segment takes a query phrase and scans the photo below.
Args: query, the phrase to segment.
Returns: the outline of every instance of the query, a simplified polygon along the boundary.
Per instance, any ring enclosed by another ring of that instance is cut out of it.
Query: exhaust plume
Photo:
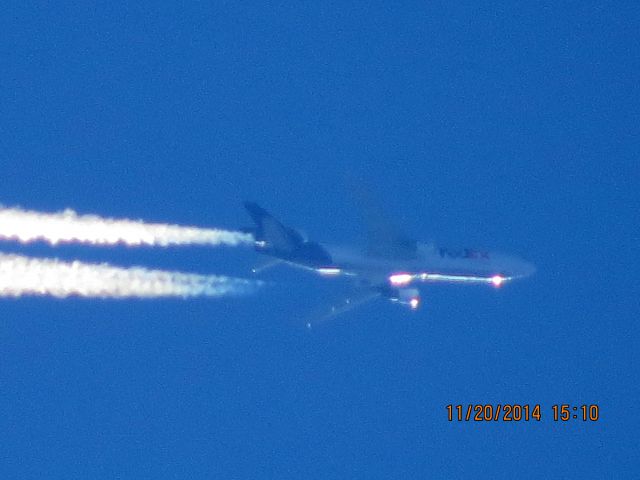
[[[253,244],[253,238],[250,234],[234,231],[154,223],[124,219],[103,218],[96,215],[79,215],[74,211],[69,209],[55,213],[44,213],[13,208],[0,208],[0,239],[9,240],[16,240],[22,243],[37,241],[44,241],[54,245],[61,243],[85,243],[95,245],[111,245],[122,244],[130,246],[213,245],[228,245]]]
[[[105,263],[101,264],[84,263],[79,261],[65,262],[55,259],[32,258],[13,254],[0,254],[0,296],[9,297],[17,297],[25,295],[48,295],[61,298],[72,296],[107,298],[126,298],[189,297],[202,296],[215,297],[250,293],[260,286],[263,282],[219,276],[191,274],[170,271],[152,270],[139,267],[123,268],[115,267]]]

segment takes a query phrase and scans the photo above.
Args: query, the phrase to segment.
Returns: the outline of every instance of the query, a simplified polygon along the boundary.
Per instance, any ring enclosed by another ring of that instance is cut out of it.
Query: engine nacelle
[[[420,294],[418,289],[414,288],[398,288],[386,287],[381,292],[383,296],[394,302],[408,306],[413,310],[417,309],[420,304]]]

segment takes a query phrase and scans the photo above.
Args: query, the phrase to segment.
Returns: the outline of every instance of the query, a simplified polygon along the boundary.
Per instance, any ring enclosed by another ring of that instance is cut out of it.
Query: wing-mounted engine
[[[418,289],[414,288],[396,288],[388,286],[381,287],[380,292],[383,297],[388,299],[393,302],[405,305],[415,311],[420,306],[420,294]]]

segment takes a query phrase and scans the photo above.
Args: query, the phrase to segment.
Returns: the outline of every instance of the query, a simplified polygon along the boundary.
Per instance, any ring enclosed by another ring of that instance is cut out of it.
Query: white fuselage
[[[500,282],[529,275],[536,271],[534,266],[516,257],[503,254],[472,249],[450,249],[428,244],[419,244],[416,258],[408,259],[387,258],[378,256],[370,256],[362,249],[339,246],[322,245],[333,258],[333,269],[318,269],[319,273],[355,275],[366,279],[373,283],[384,282],[394,275],[405,274],[412,275],[413,280],[430,281],[480,283],[496,282],[496,278],[501,278]]]

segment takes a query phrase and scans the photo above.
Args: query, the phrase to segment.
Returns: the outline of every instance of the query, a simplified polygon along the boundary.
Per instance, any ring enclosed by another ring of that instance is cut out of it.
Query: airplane
[[[363,249],[324,244],[305,239],[298,231],[284,225],[272,215],[256,203],[244,201],[244,206],[254,222],[255,227],[243,228],[244,232],[253,234],[255,251],[272,258],[270,262],[262,267],[253,269],[255,273],[282,263],[312,271],[324,277],[353,277],[357,283],[357,295],[347,299],[316,319],[320,321],[343,313],[376,298],[384,298],[415,311],[420,305],[421,300],[418,285],[424,283],[484,284],[499,287],[512,280],[527,277],[535,272],[534,265],[514,256],[470,248],[452,249],[429,244],[420,244],[414,240],[397,232],[383,222],[371,222],[369,230],[369,242]],[[315,322],[308,321],[307,327],[311,327]]]

